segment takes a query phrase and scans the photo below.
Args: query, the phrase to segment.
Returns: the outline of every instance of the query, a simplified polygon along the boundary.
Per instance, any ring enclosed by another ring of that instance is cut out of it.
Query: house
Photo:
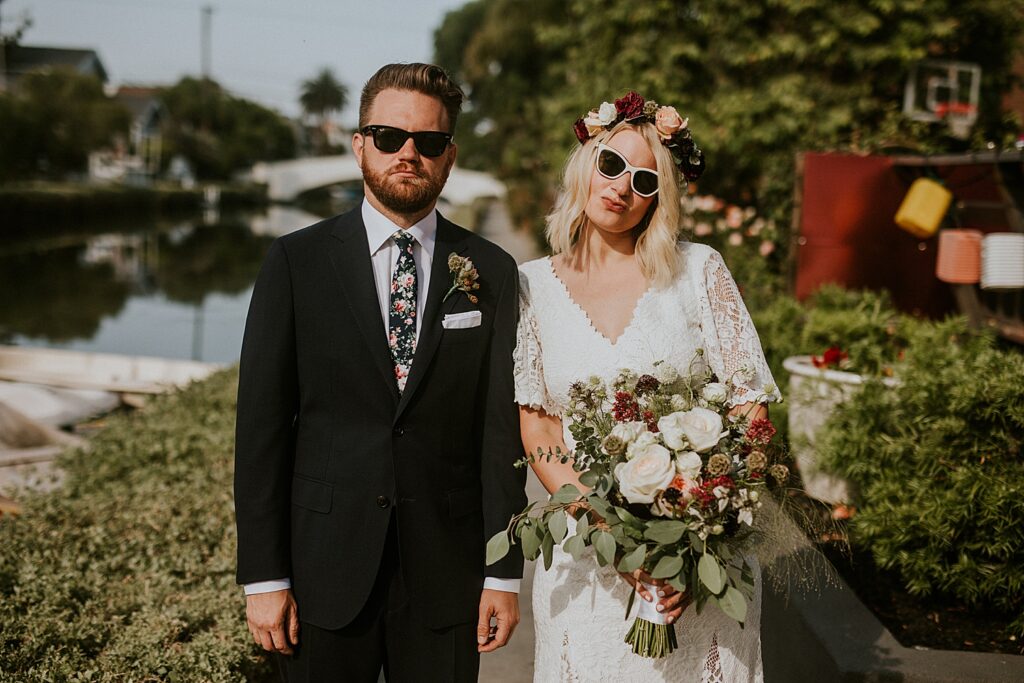
[[[160,98],[159,88],[138,86],[121,86],[114,96],[114,100],[131,112],[132,118],[128,142],[128,154],[139,159],[144,173],[151,177],[155,176],[160,169],[162,148],[162,125],[167,117],[167,111]]]
[[[25,75],[29,73],[57,68],[71,68],[81,74],[92,75],[105,84],[108,79],[107,72],[95,50],[87,49],[74,49],[28,46],[17,44],[3,44],[3,59],[0,63],[0,91],[15,91],[19,80]]]

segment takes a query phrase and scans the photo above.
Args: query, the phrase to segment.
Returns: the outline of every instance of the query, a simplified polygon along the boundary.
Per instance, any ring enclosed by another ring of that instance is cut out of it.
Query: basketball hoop
[[[967,139],[977,118],[977,107],[965,102],[951,102],[947,103],[939,103],[935,110],[938,117],[945,120],[950,130],[951,135],[959,139]]]
[[[981,78],[981,68],[977,64],[942,60],[925,60],[916,65],[908,76],[904,97],[904,113],[914,120],[930,122],[946,122],[952,136],[961,139],[969,137],[972,128],[977,120]]]

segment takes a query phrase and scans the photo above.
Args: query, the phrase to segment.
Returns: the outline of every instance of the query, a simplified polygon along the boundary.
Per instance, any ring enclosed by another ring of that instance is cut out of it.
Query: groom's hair
[[[448,132],[453,133],[464,95],[463,91],[449,76],[446,71],[437,65],[420,63],[397,63],[383,66],[367,81],[362,90],[359,111],[359,125],[360,129],[369,124],[368,117],[374,101],[379,93],[387,89],[393,89],[418,92],[440,100],[447,114],[449,128]]]

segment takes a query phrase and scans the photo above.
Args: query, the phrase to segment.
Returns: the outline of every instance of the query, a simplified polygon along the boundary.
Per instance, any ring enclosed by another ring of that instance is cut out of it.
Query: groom
[[[422,64],[395,64],[382,67],[364,86],[352,149],[363,173],[365,200],[359,208],[275,240],[254,287],[242,348],[237,413],[235,493],[238,536],[238,581],[245,585],[249,631],[262,648],[279,654],[283,676],[290,681],[376,681],[382,666],[389,681],[476,681],[480,654],[504,646],[519,620],[517,593],[523,557],[511,556],[484,571],[485,541],[525,506],[524,473],[512,464],[521,455],[512,363],[518,301],[516,263],[499,248],[444,219],[434,207],[457,155],[451,135],[464,95],[440,67]]]

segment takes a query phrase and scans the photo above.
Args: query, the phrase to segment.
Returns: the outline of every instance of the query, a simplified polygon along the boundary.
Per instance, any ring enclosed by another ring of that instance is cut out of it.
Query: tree
[[[329,129],[331,124],[331,115],[344,109],[348,101],[348,91],[345,85],[338,81],[331,70],[325,67],[313,78],[305,81],[301,84],[300,102],[306,114],[317,119],[320,134],[316,145],[318,155],[328,152],[330,145]]]
[[[228,179],[231,174],[249,167],[258,161],[291,158],[295,155],[295,135],[289,122],[281,115],[254,102],[230,95],[213,80],[186,77],[170,88],[164,89],[161,95],[169,114],[166,136],[166,160],[181,153],[192,165],[200,179]]]
[[[763,213],[783,223],[788,219],[792,194],[794,153],[803,150],[879,150],[891,146],[954,150],[959,143],[947,136],[944,126],[910,123],[898,110],[908,72],[920,59],[935,58],[976,62],[983,68],[982,112],[973,144],[1005,139],[1014,127],[1004,119],[997,102],[1011,82],[1014,53],[1024,37],[1024,0],[859,0],[841,3],[824,0],[572,0],[560,3],[494,0],[481,10],[478,0],[449,15],[434,39],[438,56],[455,63],[470,89],[473,109],[492,124],[490,135],[500,141],[501,153],[493,156],[489,167],[509,182],[519,212],[532,214],[538,227],[549,206],[549,196],[536,189],[541,181],[551,188],[568,151],[576,143],[570,127],[575,117],[634,88],[644,96],[676,107],[689,118],[695,138],[707,154],[709,169],[699,185],[729,199],[758,205]],[[460,14],[477,18],[468,39]],[[534,189],[516,192],[521,178]]]
[[[33,177],[41,175],[58,178],[70,173],[80,173],[86,171],[89,152],[112,144],[117,136],[126,136],[131,116],[126,109],[105,95],[100,81],[94,77],[80,74],[68,67],[26,74],[19,82],[17,92],[0,94],[0,177],[11,179]]]

